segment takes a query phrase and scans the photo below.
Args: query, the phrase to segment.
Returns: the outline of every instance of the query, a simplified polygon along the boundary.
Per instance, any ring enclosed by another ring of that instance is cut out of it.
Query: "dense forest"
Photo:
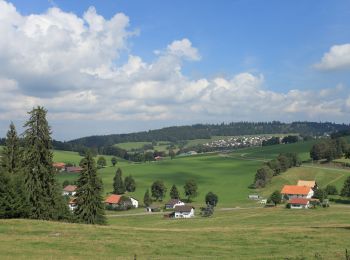
[[[212,136],[228,136],[247,135],[270,134],[275,134],[298,133],[302,136],[319,136],[339,131],[350,130],[350,125],[346,124],[338,124],[327,122],[302,122],[284,123],[276,121],[272,122],[240,122],[225,124],[198,124],[190,126],[178,126],[127,134],[117,134],[101,136],[93,136],[80,138],[63,143],[59,142],[55,142],[54,145],[57,149],[64,148],[70,150],[80,146],[92,148],[96,148],[104,146],[109,146],[117,143],[130,142],[139,142],[166,141],[175,142],[183,140],[204,139],[208,139]]]

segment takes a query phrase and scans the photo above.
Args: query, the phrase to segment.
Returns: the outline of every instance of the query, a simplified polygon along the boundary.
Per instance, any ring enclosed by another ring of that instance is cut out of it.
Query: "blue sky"
[[[11,46],[3,46],[10,54],[15,53],[14,57],[0,57],[0,62],[4,66],[23,56],[28,57],[23,64],[37,69],[33,71],[14,72],[9,70],[0,74],[5,86],[9,85],[21,94],[28,104],[25,108],[15,104],[16,100],[12,100],[12,106],[18,109],[18,114],[1,109],[5,114],[0,118],[1,134],[5,132],[11,116],[19,117],[19,113],[31,105],[45,104],[52,113],[51,124],[58,129],[57,138],[66,139],[85,135],[136,131],[170,125],[203,122],[274,120],[290,121],[301,120],[348,122],[350,71],[350,1],[151,1],[56,1],[37,0],[33,1],[6,1],[2,12],[12,14],[4,17],[23,31],[24,36],[16,32],[8,33],[12,29],[4,25],[0,33],[14,35],[8,41],[30,37],[30,43],[26,54]],[[102,15],[105,24],[97,35],[113,35],[113,45],[103,46],[105,37],[97,38],[85,16],[91,6],[95,8],[91,13],[92,20]],[[94,60],[72,52],[87,36],[94,36],[94,42],[89,42],[89,46],[102,46],[95,54]],[[49,99],[69,95],[81,98],[84,108],[71,107],[71,112],[62,101]],[[78,61],[65,71],[60,67],[66,61],[62,57],[53,55],[69,44],[69,56]],[[98,124],[89,125],[89,113],[98,118]],[[123,15],[116,23],[106,26],[118,13]],[[65,125],[87,125],[84,129],[76,127],[67,131]],[[121,68],[127,64],[134,69],[121,74]],[[45,58],[41,63],[34,58],[33,53]],[[107,87],[110,94],[101,94],[102,85]],[[141,108],[130,113],[129,106]],[[40,40],[49,50],[40,49]],[[70,24],[65,23],[69,15],[73,18]],[[44,70],[37,64],[48,63]],[[286,104],[285,110],[278,106],[281,102]],[[108,109],[116,103],[124,105]],[[57,29],[50,31],[52,35],[48,36],[50,26]],[[255,97],[249,96],[249,91],[255,92]],[[71,32],[69,28],[76,25],[76,30]],[[69,41],[70,36],[75,41],[80,36],[76,43]],[[77,26],[84,22],[84,30]],[[49,41],[55,37],[55,45]],[[220,95],[225,96],[225,100],[221,100]],[[36,19],[30,18],[35,13]],[[35,33],[33,28],[40,28]],[[17,15],[22,18],[14,19]]]

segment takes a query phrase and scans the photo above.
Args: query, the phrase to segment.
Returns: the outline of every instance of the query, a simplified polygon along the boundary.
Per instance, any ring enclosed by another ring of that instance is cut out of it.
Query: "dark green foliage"
[[[215,194],[211,192],[210,192],[206,194],[205,198],[205,202],[206,204],[211,206],[214,207],[217,205],[218,201],[218,196]]]
[[[193,179],[187,180],[184,186],[185,195],[187,196],[187,201],[190,202],[192,198],[196,197],[198,194],[198,187],[196,181]]]
[[[79,178],[77,182],[77,186],[76,199],[77,207],[74,212],[75,215],[78,222],[89,224],[105,224],[106,222],[104,211],[104,205],[102,201],[103,199],[102,197],[103,187],[101,179],[97,176],[97,172],[94,159],[93,159],[92,155],[88,153],[85,157],[84,163]]]
[[[112,157],[111,160],[112,165],[115,166],[117,163],[117,158],[116,157]]]
[[[280,165],[281,171],[281,172],[285,172],[287,169],[291,167],[291,163],[290,159],[286,156],[281,154],[281,155],[278,156],[277,159]]]
[[[348,145],[345,138],[336,138],[336,139],[326,140],[324,140],[314,145],[313,146],[310,152],[310,156],[313,160],[317,160],[326,159],[327,161],[331,161],[335,159],[341,158],[344,154],[346,155],[348,149]]]
[[[174,150],[170,149],[169,151],[169,155],[172,160],[175,156],[175,154]]]
[[[338,195],[338,191],[336,187],[333,185],[327,185],[325,189],[325,191],[327,194],[328,195]]]
[[[201,207],[200,210],[201,210],[200,215],[203,217],[209,217],[213,215],[214,211],[214,206],[213,206],[209,204],[208,203],[206,207]]]
[[[134,192],[136,189],[136,183],[134,179],[131,175],[130,175],[126,177],[124,181],[126,191],[130,192]]]
[[[106,166],[107,164],[106,159],[102,156],[100,156],[97,161],[97,166],[100,168],[102,168]]]
[[[113,182],[113,193],[116,194],[124,194],[125,192],[125,186],[122,177],[122,170],[119,168],[118,168],[114,177]]]
[[[179,191],[178,190],[175,184],[171,187],[170,191],[170,195],[171,199],[179,199],[180,197]]]
[[[154,159],[154,157],[153,152],[146,152],[144,155],[144,160],[147,161],[153,161]]]
[[[341,196],[346,197],[350,197],[350,175],[345,181],[343,187],[341,191]]]
[[[143,201],[145,206],[147,207],[151,205],[152,204],[152,200],[149,193],[149,192],[148,188],[145,193]]]
[[[267,166],[263,166],[263,167],[257,170],[255,177],[255,182],[254,180],[255,186],[256,188],[260,188],[264,187],[270,182],[273,175],[273,171],[268,167]]]
[[[318,188],[320,189],[316,189],[314,192],[313,198],[319,199],[321,203],[322,201],[323,203],[324,199],[327,199],[327,193],[324,189]]]
[[[298,142],[299,138],[298,136],[288,135],[289,136],[285,136],[282,140],[281,142],[286,144],[290,143],[294,143]]]
[[[13,123],[12,124],[11,122],[9,131],[7,133],[5,144],[5,146],[1,154],[2,155],[1,160],[3,169],[4,167],[4,171],[10,174],[14,174],[19,171],[21,167],[22,157],[19,140],[15,127]]]
[[[265,139],[262,143],[262,146],[266,146],[279,144],[280,142],[280,138],[278,137],[271,137],[270,139],[266,140]]]
[[[19,145],[19,139],[15,130],[15,126],[11,123],[7,136],[3,150],[1,159],[0,178],[0,218],[16,218],[21,217],[23,218],[28,217],[30,209],[29,204],[28,198],[24,184],[24,178],[22,169],[21,164],[22,160],[22,156]]]
[[[167,188],[165,186],[163,181],[157,180],[152,184],[151,189],[152,197],[156,200],[162,201],[166,194]]]
[[[270,202],[274,203],[275,205],[280,204],[282,199],[282,195],[281,195],[280,191],[277,190],[273,192],[270,196],[268,200]]]
[[[273,175],[276,176],[280,174],[281,172],[281,166],[279,161],[275,159],[273,160],[272,160],[266,163],[266,164],[269,168],[273,170]]]
[[[24,153],[23,157],[24,165],[23,169],[25,174],[24,178],[26,189],[28,193],[29,203],[31,208],[30,217],[37,219],[49,219],[56,220],[65,219],[69,213],[68,212],[68,207],[65,203],[61,195],[61,191],[55,179],[54,172],[51,148],[52,148],[50,135],[51,131],[46,118],[46,111],[43,107],[38,107],[29,112],[30,117],[24,126],[26,127],[24,134]]]

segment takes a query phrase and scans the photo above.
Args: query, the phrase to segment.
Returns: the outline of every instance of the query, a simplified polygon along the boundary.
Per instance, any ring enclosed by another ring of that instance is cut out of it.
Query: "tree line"
[[[316,160],[316,161],[320,160],[333,161],[331,160],[342,158],[344,155],[346,158],[350,158],[350,147],[347,141],[344,137],[335,137],[337,138],[326,139],[319,142],[313,145],[310,151],[310,156],[312,160]]]
[[[293,167],[297,167],[301,165],[301,161],[296,153],[282,153],[275,159],[269,161],[265,163],[262,167],[258,169],[255,175],[254,182],[251,186],[253,188],[261,188],[265,187],[268,183],[270,183],[272,178],[279,175],[284,172]]]
[[[97,171],[94,158],[88,152],[82,162],[82,169],[77,183],[76,202],[77,206],[72,214],[68,207],[68,203],[62,195],[62,191],[55,177],[55,170],[53,166],[53,160],[51,130],[46,119],[47,111],[42,107],[35,107],[29,113],[29,120],[24,124],[25,129],[22,142],[20,142],[14,125],[12,122],[6,137],[5,145],[1,154],[0,177],[0,218],[26,218],[47,220],[64,221],[93,224],[105,224],[104,207],[102,200],[103,185],[101,180],[97,175]]]
[[[115,144],[129,142],[142,142],[165,141],[176,143],[186,140],[203,139],[209,139],[213,136],[227,136],[248,135],[271,134],[277,134],[298,133],[302,136],[321,136],[326,133],[330,133],[348,130],[349,124],[337,124],[329,122],[303,122],[283,123],[276,120],[271,122],[238,122],[215,124],[197,124],[189,126],[184,126],[168,127],[156,130],[152,130],[134,133],[84,137],[66,142],[54,141],[54,149],[78,151],[85,148],[92,148],[97,149],[101,153],[100,149],[110,149]]]

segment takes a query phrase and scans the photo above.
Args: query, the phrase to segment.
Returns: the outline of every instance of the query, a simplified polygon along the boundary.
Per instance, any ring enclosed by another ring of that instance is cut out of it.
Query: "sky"
[[[209,0],[174,1],[152,0],[147,1],[125,0],[84,1],[54,0],[8,1],[0,0],[0,136],[4,136],[12,120],[20,133],[24,131],[22,126],[28,117],[27,112],[37,105],[44,106],[48,111],[48,118],[55,139],[65,140],[92,135],[133,132],[175,125],[245,121],[327,121],[350,124],[350,2],[346,0],[329,1],[311,0],[307,1]]]

